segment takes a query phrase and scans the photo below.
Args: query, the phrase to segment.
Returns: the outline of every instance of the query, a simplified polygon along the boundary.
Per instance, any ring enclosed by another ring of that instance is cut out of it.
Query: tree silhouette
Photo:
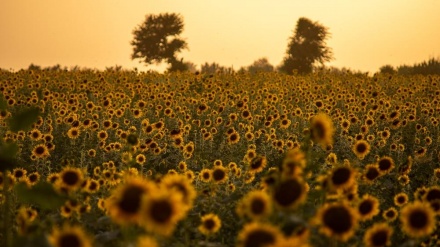
[[[251,65],[247,67],[247,69],[250,73],[265,72],[270,72],[274,70],[274,68],[269,62],[267,58],[261,58],[255,61]]]
[[[185,70],[187,67],[182,60],[177,58],[177,53],[184,49],[188,48],[187,42],[178,37],[183,30],[184,25],[183,23],[183,19],[180,15],[172,13],[173,14],[165,13],[166,14],[152,15],[147,15],[146,20],[133,31],[134,38],[131,42],[133,49],[132,60],[139,59],[148,65],[155,63],[158,64],[164,61],[171,64],[170,71],[181,70]]]
[[[279,70],[288,74],[293,74],[294,69],[299,73],[303,74],[312,72],[314,63],[319,62],[322,66],[324,62],[329,61],[333,58],[331,49],[327,47],[325,41],[329,35],[328,29],[317,22],[313,22],[306,18],[303,17],[298,20],[294,34],[290,39],[287,50],[286,56],[283,60],[282,64],[279,68]]]

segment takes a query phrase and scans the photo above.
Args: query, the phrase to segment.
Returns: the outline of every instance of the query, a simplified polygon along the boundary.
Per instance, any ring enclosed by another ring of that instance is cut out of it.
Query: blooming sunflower
[[[141,211],[141,218],[140,223],[147,231],[155,233],[161,235],[166,236],[170,236],[173,232],[178,222],[184,217],[185,217],[186,207],[184,207],[182,198],[182,194],[171,191],[163,190],[152,193],[147,196],[143,197],[143,201]]]
[[[196,197],[197,193],[194,187],[191,183],[191,182],[185,175],[177,174],[167,174],[161,179],[160,186],[163,186],[166,190],[170,190],[174,189],[178,192],[182,194],[182,198],[184,203],[188,208],[188,209],[192,207],[193,202]]]
[[[84,177],[83,173],[81,169],[69,166],[66,166],[59,174],[59,178],[56,182],[57,187],[68,191],[73,191],[79,188],[83,181],[83,177]]]
[[[211,214],[207,214],[201,217],[201,223],[198,228],[198,229],[202,234],[207,235],[211,235],[217,232],[218,232],[221,227],[221,221],[219,217],[215,214],[209,213]]]
[[[411,237],[416,238],[424,237],[429,235],[435,230],[436,224],[435,213],[429,204],[422,202],[416,201],[406,205],[401,211],[400,220],[402,224],[402,229],[404,233]]]
[[[352,150],[357,157],[361,160],[363,160],[365,157],[370,151],[370,145],[367,141],[363,140],[359,140],[358,142],[357,140],[352,149]]]
[[[71,226],[65,225],[61,228],[55,227],[51,233],[48,238],[49,243],[54,247],[92,247],[92,240],[85,232],[81,227],[77,226]]]
[[[305,183],[298,178],[289,178],[278,182],[274,187],[272,192],[272,196],[273,200],[278,207],[282,209],[290,210],[295,208],[306,199],[307,192],[307,188]]]
[[[387,246],[391,245],[391,236],[393,232],[393,228],[386,223],[376,223],[371,227],[367,229],[364,235],[364,239],[363,240],[366,247],[380,247]]]
[[[239,233],[237,241],[237,247],[256,247],[275,246],[282,241],[282,233],[277,227],[267,224],[255,222],[252,223],[246,224],[243,228]]]
[[[272,202],[270,197],[265,191],[255,190],[245,195],[241,202],[237,205],[237,209],[239,213],[247,216],[252,219],[256,219],[257,220],[266,217],[270,215],[272,211]]]
[[[360,220],[367,220],[371,219],[380,212],[379,207],[379,200],[375,197],[368,194],[365,194],[362,198],[358,203],[356,208],[357,208],[358,215]]]
[[[138,223],[140,218],[143,200],[141,199],[148,193],[154,193],[157,189],[153,183],[140,177],[128,176],[125,183],[121,185],[113,191],[112,195],[106,200],[105,205],[109,215],[112,219],[114,221],[119,224]]]
[[[350,207],[347,203],[338,203],[324,204],[318,211],[316,217],[317,222],[320,226],[320,232],[329,237],[344,242],[353,236],[358,223],[358,215],[355,210]]]
[[[340,167],[335,167],[331,172],[329,176],[327,176],[329,185],[332,190],[340,190],[347,189],[351,187],[355,184],[356,180],[356,171],[352,168],[349,166],[338,166]]]

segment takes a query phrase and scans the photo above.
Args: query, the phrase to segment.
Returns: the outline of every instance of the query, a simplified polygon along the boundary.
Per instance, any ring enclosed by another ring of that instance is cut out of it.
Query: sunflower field
[[[107,247],[201,246],[208,247],[236,246],[240,247],[343,246],[439,246],[440,192],[440,76],[402,76],[355,74],[351,73],[337,74],[323,70],[307,76],[290,76],[278,73],[220,73],[210,74],[80,70],[76,71],[23,70],[12,72],[1,70],[0,78],[0,246]]]

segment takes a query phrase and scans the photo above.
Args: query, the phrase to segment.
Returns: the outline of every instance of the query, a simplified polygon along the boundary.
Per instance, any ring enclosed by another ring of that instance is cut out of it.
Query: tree
[[[303,74],[312,72],[314,64],[317,62],[323,65],[324,63],[333,59],[333,55],[331,49],[327,47],[325,42],[329,35],[328,28],[321,25],[306,18],[303,17],[298,20],[294,34],[290,39],[287,50],[286,56],[283,60],[282,64],[279,68],[279,70],[288,74],[293,74],[293,70],[295,70],[299,73]]]
[[[252,65],[248,66],[247,70],[251,73],[264,72],[270,72],[274,70],[274,68],[269,62],[267,58],[261,58],[255,61],[254,61]]]
[[[187,42],[179,37],[184,28],[183,19],[180,15],[165,13],[166,14],[152,15],[147,15],[146,20],[133,31],[134,38],[131,42],[133,49],[132,60],[139,59],[148,65],[155,63],[158,64],[164,61],[172,66],[168,69],[171,71],[184,70],[188,68],[182,60],[177,58],[177,53],[188,48]]]
[[[385,66],[381,66],[380,69],[379,68],[381,74],[395,74],[396,72],[395,68],[391,65],[383,65]]]

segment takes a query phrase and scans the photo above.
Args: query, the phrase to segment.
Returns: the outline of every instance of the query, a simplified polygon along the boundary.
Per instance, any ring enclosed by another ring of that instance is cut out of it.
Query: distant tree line
[[[385,65],[381,67],[380,66],[379,72],[383,74],[388,74],[411,75],[440,75],[440,58],[432,58],[427,61],[422,61],[424,62],[417,63],[411,66],[407,65],[401,65],[396,68],[390,65]]]

